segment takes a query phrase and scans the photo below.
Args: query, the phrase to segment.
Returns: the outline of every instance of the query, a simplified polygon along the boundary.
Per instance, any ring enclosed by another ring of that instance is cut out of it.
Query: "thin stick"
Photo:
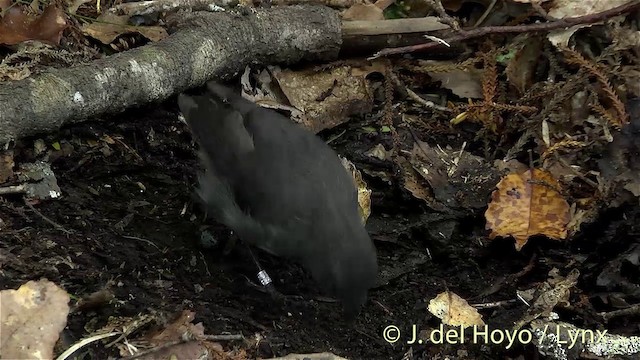
[[[27,199],[23,199],[26,206],[30,208],[33,212],[39,216],[48,223],[57,229],[63,232],[68,235],[73,233],[71,231],[67,230],[63,227],[55,222],[44,215],[29,203]]]
[[[507,26],[490,26],[469,30],[461,30],[455,35],[444,39],[448,44],[481,37],[493,34],[518,33],[533,32],[541,32],[560,29],[582,24],[591,24],[603,21],[623,14],[632,12],[640,8],[640,2],[636,1],[630,1],[629,3],[598,13],[576,17],[566,18],[555,21],[544,23],[537,23],[525,25]],[[373,58],[395,54],[402,54],[422,50],[426,50],[440,46],[442,44],[435,42],[421,44],[410,46],[384,49],[374,54]]]
[[[69,348],[56,358],[56,360],[64,360],[81,348],[91,343],[102,339],[121,334],[118,332],[110,332],[112,333],[107,333],[94,336],[84,339],[76,343]]]

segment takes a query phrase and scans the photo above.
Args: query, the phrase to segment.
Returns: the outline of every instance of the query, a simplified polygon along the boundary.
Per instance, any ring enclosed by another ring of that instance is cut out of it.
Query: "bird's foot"
[[[305,299],[302,296],[292,295],[287,295],[283,294],[275,288],[275,287],[271,281],[266,284],[257,284],[248,278],[246,278],[247,283],[254,288],[259,291],[263,293],[269,294],[274,301],[281,303],[286,303],[294,301],[300,301]],[[262,273],[266,274],[267,272],[261,271],[258,276],[260,279]]]

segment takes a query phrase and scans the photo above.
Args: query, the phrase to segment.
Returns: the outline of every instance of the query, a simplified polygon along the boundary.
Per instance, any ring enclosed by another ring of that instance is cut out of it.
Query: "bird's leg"
[[[247,282],[252,286],[256,287],[259,291],[268,293],[275,301],[279,301],[285,303],[288,301],[297,301],[304,300],[302,296],[291,295],[287,295],[283,294],[276,289],[268,273],[264,270],[249,244],[245,243],[250,255],[256,266],[258,270],[257,277],[259,281],[260,285],[254,283],[247,278]]]
[[[259,287],[259,290],[265,292],[269,293],[273,297],[279,299],[283,299],[287,297],[276,290],[270,277],[268,273],[263,268],[259,261],[255,255],[250,245],[244,241],[242,241],[234,232],[232,234],[225,244],[223,251],[223,255],[226,256],[234,249],[238,241],[245,244],[248,251],[252,259],[258,270],[257,277],[260,285],[257,285],[251,281],[248,281],[252,286]]]
[[[259,261],[255,255],[253,251],[249,245],[245,243],[252,259],[258,270],[257,277],[260,284],[263,288],[268,293],[277,300],[283,300],[287,297],[276,290],[270,277],[266,271],[262,267]]]

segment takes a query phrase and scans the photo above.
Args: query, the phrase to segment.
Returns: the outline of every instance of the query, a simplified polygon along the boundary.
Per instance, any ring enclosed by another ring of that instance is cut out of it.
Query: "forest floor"
[[[595,279],[603,268],[638,239],[638,207],[609,211],[569,243],[537,239],[518,253],[509,239],[487,242],[482,215],[451,223],[453,236],[445,242],[430,230],[448,219],[426,210],[423,204],[387,182],[366,177],[372,192],[372,214],[366,226],[376,243],[383,281],[370,292],[369,300],[354,325],[346,325],[342,319],[341,305],[323,297],[311,279],[295,264],[258,252],[258,257],[281,293],[302,296],[281,303],[254,285],[256,269],[244,245],[238,244],[226,255],[222,246],[230,237],[229,230],[206,219],[192,196],[198,163],[187,127],[177,119],[176,106],[169,105],[127,112],[107,122],[85,123],[48,136],[44,142],[91,145],[64,148],[51,160],[63,197],[36,205],[37,214],[17,197],[5,197],[0,213],[5,222],[0,241],[0,288],[18,288],[23,282],[45,278],[63,287],[76,300],[83,299],[83,305],[74,308],[58,345],[62,350],[89,334],[116,321],[130,321],[140,316],[152,316],[159,327],[187,309],[195,313],[194,323],[202,322],[207,334],[241,334],[252,342],[225,342],[224,349],[243,349],[251,357],[272,357],[295,353],[330,352],[351,359],[399,359],[410,350],[421,359],[455,358],[459,359],[536,358],[537,350],[531,345],[516,345],[506,350],[506,344],[465,343],[457,344],[410,343],[413,331],[425,333],[440,326],[440,321],[426,310],[428,300],[449,289],[474,304],[508,300],[501,306],[479,311],[492,329],[510,329],[526,310],[526,304],[514,300],[515,291],[544,282],[554,267],[565,273],[577,261],[581,262],[580,293],[572,294],[572,300],[592,299],[593,313],[578,307],[563,310],[562,316],[582,326],[629,334],[638,333],[637,321],[623,317],[604,324],[595,311],[599,294]],[[341,134],[331,145],[359,167],[358,156],[373,144],[388,141],[388,134],[366,134],[359,130],[365,125],[354,120],[322,136]],[[97,341],[75,353],[76,358],[97,359],[118,355],[116,351]],[[401,333],[397,342],[387,343],[382,332],[390,326],[397,326]],[[200,239],[204,228],[222,245],[205,247]],[[23,141],[24,150],[33,145],[29,140]]]

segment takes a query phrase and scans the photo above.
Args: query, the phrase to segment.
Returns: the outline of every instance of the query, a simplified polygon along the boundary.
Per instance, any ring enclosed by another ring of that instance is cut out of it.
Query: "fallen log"
[[[171,36],[162,41],[104,58],[91,63],[62,69],[55,69],[18,81],[0,84],[0,145],[22,137],[56,130],[63,126],[80,122],[88,119],[115,113],[134,107],[165,100],[179,92],[201,85],[211,78],[223,79],[233,76],[250,64],[292,64],[304,61],[327,61],[335,59],[340,51],[341,39],[341,24],[337,11],[321,6],[289,6],[266,9],[248,10],[246,14],[223,12],[175,13],[169,24]]]

